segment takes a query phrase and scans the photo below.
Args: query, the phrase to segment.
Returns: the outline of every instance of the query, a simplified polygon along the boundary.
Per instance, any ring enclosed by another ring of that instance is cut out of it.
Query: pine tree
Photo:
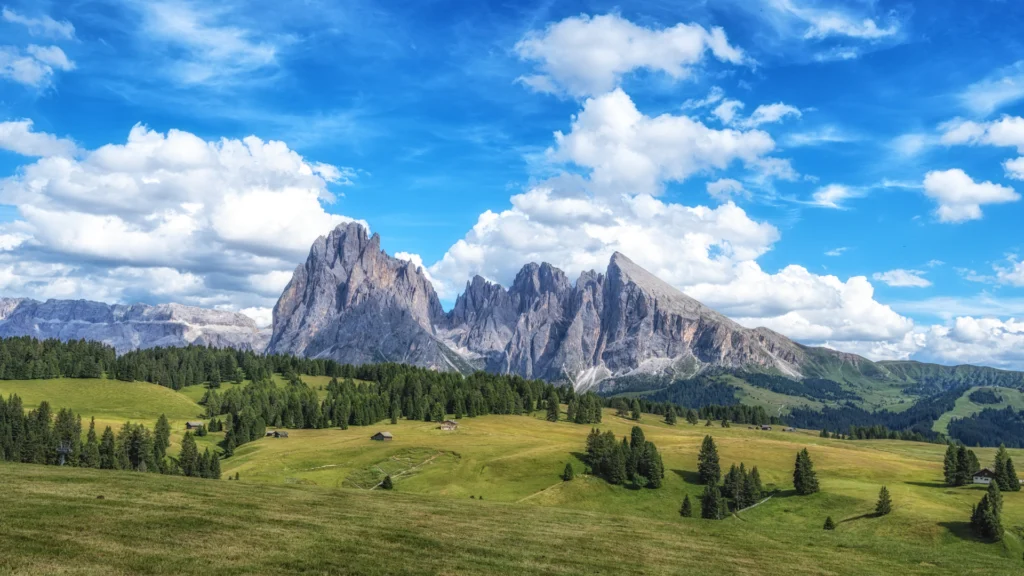
[[[96,468],[100,467],[100,450],[99,443],[95,429],[95,418],[92,418],[90,424],[87,437],[87,441],[84,449],[81,464],[83,467]]]
[[[692,425],[696,425],[699,420],[698,416],[695,410],[691,409],[687,410],[686,418],[687,422]]]
[[[717,485],[721,477],[721,472],[718,453],[712,437],[709,435],[704,438],[698,457],[698,471],[701,483],[706,485],[711,484]]]
[[[956,446],[952,444],[948,444],[945,454],[943,467],[945,483],[949,486],[957,486],[957,481],[958,459]]]
[[[631,419],[635,421],[641,421],[641,408],[638,400],[634,398],[631,404]]]
[[[665,423],[672,426],[676,425],[677,421],[677,417],[676,412],[674,407],[669,406],[666,412],[665,417]]]
[[[763,486],[757,466],[754,466],[750,473],[750,477],[754,493],[756,499],[760,499],[764,492]]]
[[[547,421],[557,422],[559,418],[559,402],[557,394],[553,391],[549,395],[547,402]]]
[[[111,427],[107,426],[102,435],[99,447],[99,456],[100,468],[107,469],[115,469],[117,466],[115,437]]]
[[[384,479],[381,484],[381,488],[387,490],[391,490],[393,487],[393,483],[390,475],[386,475]]]
[[[721,422],[721,427],[725,428],[729,428],[730,426],[730,424],[727,418],[723,418]]]
[[[1020,480],[1017,475],[1012,459],[1013,458],[1007,458],[1006,465],[1005,474],[1008,484],[1008,490],[1014,492],[1021,491],[1022,486]]]
[[[199,456],[196,444],[191,432],[186,432],[182,441],[182,445],[178,460],[178,462],[184,476],[197,476],[199,471]]]
[[[166,454],[166,450],[170,445],[170,441],[171,429],[168,421],[165,415],[161,414],[154,428],[154,439],[153,444],[155,461],[159,462],[163,460]]]
[[[710,418],[706,420],[705,427],[709,427],[712,426],[712,422]]]
[[[221,473],[220,458],[218,454],[214,452],[211,457],[209,478],[214,479],[221,479]]]
[[[1003,531],[1001,523],[1002,497],[997,482],[990,482],[987,493],[982,498],[978,505],[973,508],[971,519],[971,527],[980,537],[995,541],[1002,540]]]
[[[716,485],[708,483],[705,488],[701,498],[701,517],[705,519],[720,519],[723,517],[722,510],[722,498],[719,489]]]
[[[563,481],[567,482],[573,480],[575,476],[574,470],[571,463],[567,463],[563,472],[562,477]]]
[[[835,530],[836,527],[834,522],[831,517],[832,516],[828,516],[824,524],[824,530],[829,530],[827,531]]]
[[[999,486],[1002,491],[1020,491],[1020,483],[1015,470],[1011,459],[1004,445],[1001,445],[995,457],[994,470],[995,477],[994,481],[998,482]]]
[[[892,508],[892,503],[889,491],[888,492],[887,487],[883,486],[880,491],[877,503],[876,502],[875,513],[878,516],[883,516],[889,514]]]
[[[684,498],[680,510],[680,514],[682,517],[689,518],[693,516],[693,513],[691,501],[688,493]]]
[[[797,454],[793,478],[796,491],[798,495],[807,495],[815,493],[819,491],[819,486],[808,451],[806,448]]]

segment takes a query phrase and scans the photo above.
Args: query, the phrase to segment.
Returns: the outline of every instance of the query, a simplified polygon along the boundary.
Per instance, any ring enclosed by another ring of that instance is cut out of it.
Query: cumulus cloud
[[[1020,180],[1024,180],[1024,157],[1019,157],[1019,158],[1008,160],[1003,164],[1004,169],[1008,177]]]
[[[892,287],[928,287],[933,284],[922,276],[926,273],[919,270],[895,269],[885,272],[877,273],[873,274],[873,279],[884,283]]]
[[[33,120],[23,119],[16,121],[0,122],[0,148],[25,156],[36,157],[50,156],[69,157],[76,155],[77,147],[73,141],[56,137],[50,134],[33,131]]]
[[[708,52],[721,61],[739,65],[746,60],[742,50],[729,44],[724,30],[718,27],[707,29],[697,24],[680,23],[668,28],[650,28],[637,25],[615,14],[593,16],[583,15],[568,18],[550,25],[542,31],[531,31],[515,45],[515,50],[521,59],[536,63],[539,73],[521,77],[520,81],[540,92],[565,92],[574,96],[594,95],[610,91],[617,86],[623,76],[635,70],[643,69],[663,73],[676,80],[685,79]]]
[[[24,51],[12,46],[0,46],[0,76],[21,84],[37,88],[45,88],[51,86],[56,71],[69,71],[74,69],[75,65],[59,47],[30,45]]]
[[[43,157],[0,182],[0,202],[18,207],[18,220],[3,225],[0,234],[17,234],[22,239],[15,247],[0,253],[0,269],[6,270],[4,293],[34,296],[75,297],[110,300],[175,300],[191,304],[242,307],[265,307],[272,304],[315,238],[350,218],[326,212],[322,203],[332,198],[328,182],[352,171],[308,161],[282,143],[253,137],[207,141],[184,131],[156,132],[138,124],[131,130],[126,142],[70,154],[71,143],[32,130],[30,121],[4,127],[16,136],[34,136],[21,144],[24,153]],[[45,266],[44,262],[74,262],[60,267]]]
[[[31,17],[20,14],[6,7],[4,7],[0,13],[5,21],[26,27],[32,36],[41,36],[64,39],[70,39],[74,37],[75,31],[74,26],[66,20],[58,21],[48,15],[44,14],[35,17]]]
[[[576,116],[568,133],[556,132],[554,146],[547,151],[547,158],[554,163],[570,163],[589,171],[589,180],[594,191],[604,194],[660,194],[666,182],[679,182],[695,174],[725,169],[738,161],[757,171],[777,170],[785,176],[791,169],[787,161],[766,157],[776,148],[773,139],[765,132],[759,130],[713,129],[690,117],[665,114],[655,117],[649,117],[640,112],[627,94],[619,88],[610,93],[587,99]],[[771,164],[770,160],[781,162],[781,167]]]
[[[1004,320],[993,318],[956,317],[950,324],[932,326],[920,332],[914,344],[914,357],[921,360],[938,362],[948,364],[960,364],[967,363],[1019,369],[1024,365],[1024,322],[1011,318]]]
[[[951,169],[943,171],[932,171],[927,173],[924,180],[924,193],[938,203],[936,214],[941,222],[956,223],[982,218],[981,205],[1014,202],[1021,198],[1012,188],[990,182],[977,183],[961,169]]]
[[[1024,118],[1012,116],[1004,116],[999,119],[989,122],[978,122],[957,118],[940,125],[941,136],[940,140],[943,145],[987,145],[999,147],[1016,147],[1019,154],[1024,154]]]

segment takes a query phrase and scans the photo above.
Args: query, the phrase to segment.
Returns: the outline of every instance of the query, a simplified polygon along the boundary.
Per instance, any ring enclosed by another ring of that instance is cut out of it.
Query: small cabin
[[[760,428],[761,430],[766,431],[770,431],[772,430],[772,426],[768,425],[762,425]]]
[[[202,421],[189,421],[185,423],[186,430],[196,430],[205,427],[206,423]]]
[[[371,440],[380,441],[390,441],[394,439],[391,433],[387,431],[382,431],[375,434],[371,437]]]
[[[983,468],[974,474],[973,479],[973,484],[980,484],[987,485],[991,483],[996,477],[995,473],[991,470],[987,468]]]
[[[440,424],[440,429],[444,431],[453,431],[458,429],[458,422],[453,420],[446,420]]]

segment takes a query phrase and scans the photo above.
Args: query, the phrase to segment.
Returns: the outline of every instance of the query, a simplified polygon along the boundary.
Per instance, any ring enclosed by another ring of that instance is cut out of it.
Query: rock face
[[[316,358],[330,358],[344,363],[401,362],[447,370],[459,369],[458,358],[436,337],[434,325],[444,323],[445,315],[434,289],[421,270],[412,263],[393,258],[381,251],[379,235],[368,236],[366,229],[355,223],[342,225],[313,243],[306,263],[297,268],[274,309],[273,334],[267,350],[272,353],[288,353]]]
[[[31,336],[41,339],[54,338],[62,340],[85,339],[103,342],[114,347],[119,354],[136,349],[163,346],[181,346],[192,344],[260,351],[264,350],[269,336],[269,332],[259,330],[253,320],[241,314],[172,304],[152,306],[142,304],[128,305],[111,305],[87,300],[49,300],[43,302],[27,299],[0,298],[0,337]]]
[[[478,276],[471,280],[451,311],[445,314],[429,281],[416,265],[390,257],[380,250],[378,235],[371,236],[358,224],[346,224],[314,242],[306,263],[298,267],[274,310],[274,329],[268,352],[289,353],[355,363],[387,361],[404,362],[445,370],[481,369],[533,378],[571,381],[577,389],[587,389],[610,377],[641,374],[692,374],[710,366],[770,370],[800,378],[806,349],[767,329],[749,330],[708,308],[650,274],[621,254],[614,254],[605,273],[584,272],[573,284],[562,271],[547,264],[526,264],[507,290]]]

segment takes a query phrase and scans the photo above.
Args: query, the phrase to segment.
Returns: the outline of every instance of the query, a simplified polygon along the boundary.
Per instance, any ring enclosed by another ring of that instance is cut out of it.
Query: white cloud
[[[697,100],[689,99],[682,104],[682,109],[689,110],[699,109],[708,107],[721,101],[724,97],[724,90],[717,86],[715,86],[710,89],[708,94],[705,98]]]
[[[889,14],[885,23],[849,5],[842,7],[821,7],[819,2],[812,0],[762,0],[758,2],[751,0],[743,0],[736,3],[749,10],[756,10],[759,17],[765,20],[781,34],[795,36],[806,40],[819,41],[830,38],[840,38],[870,42],[874,42],[899,35],[901,26],[895,15]]]
[[[718,180],[706,183],[706,189],[709,195],[721,201],[727,201],[736,196],[744,196],[749,197],[750,193],[744,188],[743,184],[736,180],[727,178],[723,178]]]
[[[892,287],[928,287],[933,284],[923,277],[924,272],[919,270],[896,269],[885,272],[873,274],[873,279],[884,283]]]
[[[845,252],[850,249],[847,247],[838,247],[833,249],[829,250],[824,253],[825,256],[833,257],[837,257],[841,256]]]
[[[28,119],[23,119],[16,121],[0,122],[0,148],[25,156],[41,157],[46,156],[60,156],[71,157],[77,152],[77,146],[71,140],[58,138],[50,134],[32,131],[33,121]]]
[[[748,119],[745,120],[743,124],[748,127],[756,127],[763,124],[779,122],[788,116],[794,116],[798,118],[802,115],[800,110],[792,106],[780,102],[778,103],[758,106]]]
[[[700,25],[679,23],[669,28],[649,28],[637,25],[615,14],[593,16],[583,15],[568,18],[550,25],[544,31],[531,31],[514,46],[521,59],[536,62],[540,73],[519,79],[537,91],[550,92],[564,91],[576,97],[606,93],[618,86],[622,77],[635,70],[644,69],[664,73],[676,80],[687,79],[693,66],[699,64],[708,51],[720,61],[736,64],[745,62],[743,51],[730,45],[722,28],[706,29]]]
[[[78,159],[64,152],[71,145],[45,134],[30,132],[30,122],[12,128],[32,136],[33,155],[47,154],[0,182],[0,203],[17,206],[19,218],[0,232],[25,236],[16,248],[0,253],[0,269],[7,271],[5,294],[121,300],[172,300],[204,306],[265,307],[273,304],[295,266],[306,255],[313,239],[350,218],[326,212],[321,202],[333,198],[327,183],[352,171],[309,162],[281,142],[261,140],[255,137],[207,141],[184,131],[155,132],[137,124],[124,144],[111,144],[80,153]],[[40,264],[45,260],[70,263],[55,269]]]
[[[814,146],[827,144],[852,142],[859,139],[856,136],[845,132],[834,126],[824,126],[822,128],[805,132],[800,132],[787,134],[784,138],[784,145],[791,147],[795,147]]]
[[[1018,157],[1018,158],[1005,161],[1003,165],[1005,171],[1008,177],[1020,180],[1024,180],[1024,157]]]
[[[987,115],[992,113],[1004,106],[1018,101],[1024,98],[1024,61],[1020,61],[999,71],[980,81],[970,85],[959,97],[965,107],[976,114]]]
[[[942,171],[932,171],[927,173],[924,180],[924,193],[938,203],[936,214],[941,222],[957,223],[982,218],[981,205],[1014,202],[1021,198],[1012,188],[988,182],[977,183],[959,168]]]
[[[712,110],[712,114],[725,124],[731,124],[738,115],[740,110],[744,109],[744,104],[740,101],[729,99],[724,100]]]
[[[70,39],[74,37],[75,30],[73,25],[66,20],[58,21],[49,16],[44,14],[37,17],[29,17],[18,13],[6,7],[2,8],[2,15],[3,19],[9,22],[25,26],[31,35],[66,39]]]
[[[1019,154],[1024,154],[1024,118],[1009,116],[1004,116],[997,120],[989,122],[976,122],[958,118],[944,123],[939,127],[941,132],[941,143],[948,145],[987,145],[999,147],[1016,147]]]
[[[818,62],[846,61],[858,58],[862,54],[858,48],[845,46],[836,46],[824,51],[818,52],[814,55],[814,60]]]
[[[255,321],[258,328],[266,328],[271,326],[273,321],[273,309],[269,307],[250,307],[239,310],[239,312],[247,316]]]
[[[0,77],[7,78],[24,85],[39,88],[45,88],[51,85],[56,71],[69,71],[74,69],[75,65],[59,47],[31,45],[23,52],[13,46],[0,46]]]
[[[393,256],[400,260],[408,261],[418,268],[433,285],[434,279],[431,275],[428,267],[424,265],[422,258],[419,254],[404,252],[398,252]]]
[[[845,201],[852,198],[858,198],[863,194],[859,191],[847,186],[836,184],[831,184],[820,188],[813,193],[810,203],[816,206],[835,209],[845,209]]]
[[[229,83],[244,79],[247,75],[277,66],[278,40],[259,36],[258,32],[239,25],[241,18],[222,7],[215,9],[201,9],[195,4],[161,0],[152,0],[132,5],[141,12],[143,26],[140,31],[146,46],[150,48],[164,49],[172,64],[167,67],[177,80],[185,83],[211,85]]]
[[[667,181],[683,181],[691,175],[725,169],[738,161],[757,171],[774,171],[781,173],[791,169],[787,161],[765,157],[776,147],[768,133],[757,130],[744,131],[731,129],[716,130],[686,116],[661,115],[653,118],[642,114],[623,90],[617,89],[610,93],[585,100],[582,111],[574,118],[570,133],[555,132],[555,146],[547,151],[548,160],[557,163],[570,163],[589,170],[589,183],[597,193],[614,195],[659,194]],[[771,160],[785,165],[773,165]]]
[[[914,347],[914,358],[926,361],[931,361],[949,364],[960,364],[967,363],[1019,369],[1024,365],[1024,323],[1013,318],[1002,320],[994,318],[978,318],[964,316],[955,318],[950,324],[933,326],[920,332]]]
[[[908,157],[916,156],[930,146],[934,144],[936,139],[930,135],[917,133],[909,133],[894,138],[890,144],[890,147],[901,156]]]

